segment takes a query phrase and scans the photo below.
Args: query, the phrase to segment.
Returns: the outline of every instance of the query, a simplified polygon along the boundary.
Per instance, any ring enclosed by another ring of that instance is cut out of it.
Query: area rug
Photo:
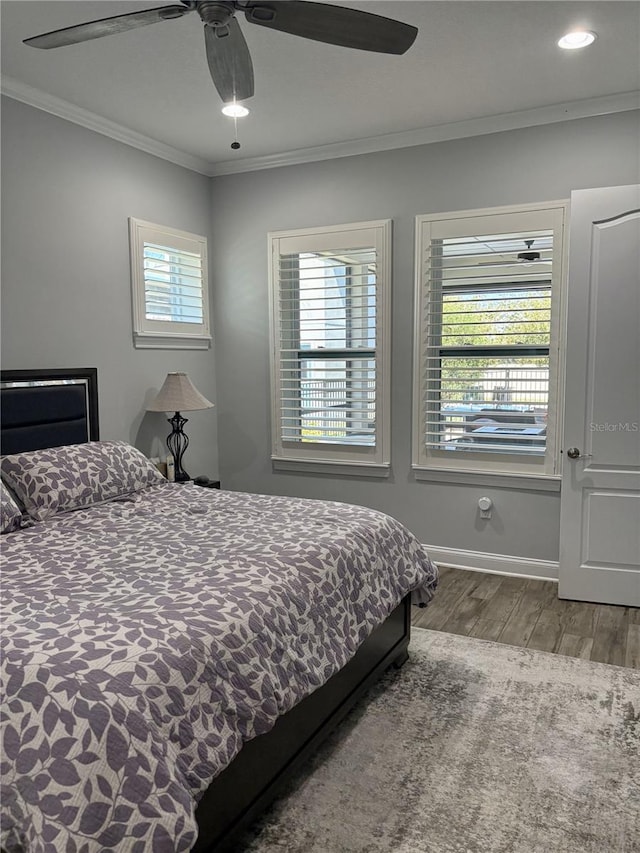
[[[640,671],[414,628],[410,647],[411,659],[400,672],[390,672],[364,699],[292,783],[287,792],[234,849],[239,853],[638,853],[640,846]]]

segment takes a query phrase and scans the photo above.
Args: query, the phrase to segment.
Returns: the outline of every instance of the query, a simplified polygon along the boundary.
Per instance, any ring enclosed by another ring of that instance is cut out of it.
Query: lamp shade
[[[215,406],[197,390],[185,372],[173,372],[168,374],[161,389],[155,398],[147,407],[147,411],[168,412],[195,411],[210,408]]]

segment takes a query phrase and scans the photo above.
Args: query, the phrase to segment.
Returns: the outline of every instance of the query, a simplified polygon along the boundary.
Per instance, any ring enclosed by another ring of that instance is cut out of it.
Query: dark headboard
[[[3,455],[95,440],[99,438],[97,374],[96,367],[73,369],[3,370],[0,376],[0,393],[1,451]]]

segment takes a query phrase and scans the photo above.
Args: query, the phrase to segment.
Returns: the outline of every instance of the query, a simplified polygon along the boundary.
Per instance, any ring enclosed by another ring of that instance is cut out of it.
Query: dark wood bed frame
[[[334,729],[368,688],[372,686],[389,666],[401,667],[407,659],[410,634],[410,604],[408,596],[363,643],[354,657],[325,684],[279,719],[272,730],[246,743],[236,758],[210,785],[195,810],[200,833],[192,853],[221,853],[237,848],[237,838],[275,798],[292,775]],[[2,371],[0,379],[3,392],[7,383],[50,382],[73,379],[85,380],[87,389],[87,420],[89,440],[97,440],[99,436],[98,415],[97,372],[95,368],[74,369]],[[46,424],[45,414],[40,409],[33,414],[31,423]],[[6,411],[2,405],[4,425]]]

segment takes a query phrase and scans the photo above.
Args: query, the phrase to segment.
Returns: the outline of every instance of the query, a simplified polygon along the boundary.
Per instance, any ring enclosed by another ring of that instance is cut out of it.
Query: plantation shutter
[[[131,261],[134,317],[134,340],[137,347],[207,348],[210,342],[208,296],[207,255],[206,238],[130,218]]]
[[[382,223],[368,227],[360,225],[273,236],[272,312],[274,411],[274,456],[360,463],[383,463],[386,449],[384,425],[389,413],[385,410],[388,380],[387,327],[387,224]]]
[[[145,304],[145,315],[147,320],[160,320],[170,322],[182,322],[202,325],[204,321],[204,307],[202,259],[199,252],[191,252],[144,241],[143,257]]]
[[[561,234],[555,217],[545,210],[501,215],[484,215],[437,221],[424,218],[419,234],[419,313],[418,408],[420,446],[413,462],[439,458],[439,464],[466,466],[476,458],[494,459],[520,457],[525,465],[544,464],[549,434],[549,413],[553,381],[555,329],[552,308],[558,277],[558,245]]]

